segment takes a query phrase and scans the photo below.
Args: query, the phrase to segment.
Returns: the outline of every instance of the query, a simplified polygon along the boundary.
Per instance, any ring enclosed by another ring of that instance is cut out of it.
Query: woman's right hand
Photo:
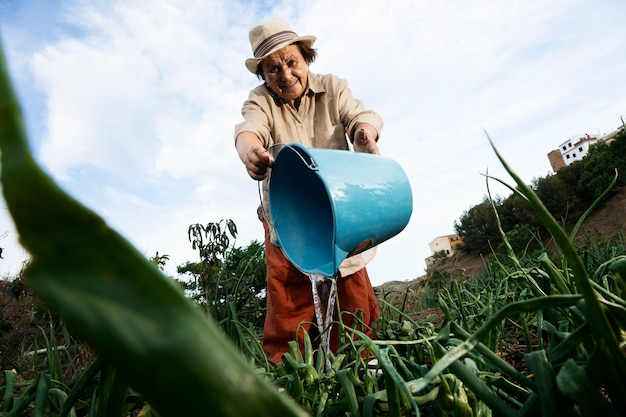
[[[237,136],[236,145],[240,158],[244,164],[249,175],[253,179],[259,181],[264,179],[267,174],[267,169],[273,165],[274,159],[268,150],[265,149],[256,135],[250,132],[243,132]]]
[[[274,162],[274,159],[267,149],[259,145],[253,145],[250,150],[246,155],[247,156],[244,162],[248,173],[252,179],[259,181],[264,179],[267,174],[267,168],[272,166]]]

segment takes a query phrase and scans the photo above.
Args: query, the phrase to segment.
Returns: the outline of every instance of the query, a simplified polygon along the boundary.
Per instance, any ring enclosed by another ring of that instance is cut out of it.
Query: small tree
[[[496,247],[501,241],[501,237],[492,205],[488,197],[485,195],[481,204],[471,207],[468,211],[464,212],[459,221],[454,221],[454,227],[456,232],[463,240],[461,250],[467,253],[477,253],[488,254],[492,252],[492,247]],[[494,204],[497,206],[501,205],[501,200],[497,199]]]
[[[202,290],[202,295],[205,298],[207,314],[211,316],[215,303],[219,302],[219,290],[220,272],[225,258],[231,242],[231,238],[236,238],[237,230],[235,223],[231,220],[224,219],[216,223],[212,222],[205,226],[197,223],[189,226],[188,233],[188,237],[194,250],[198,250],[201,261],[194,274],[198,281],[198,285]],[[211,299],[213,293],[213,302]]]
[[[236,229],[231,221],[222,220],[218,223],[210,223],[206,226],[195,224],[189,227],[189,236],[193,246],[201,255],[200,262],[189,262],[176,268],[178,273],[192,276],[194,280],[178,280],[183,286],[187,295],[206,308],[208,315],[219,324],[223,331],[239,347],[248,346],[249,336],[260,334],[265,318],[265,294],[266,288],[265,253],[263,244],[255,240],[245,247],[236,247],[230,244],[230,237],[235,237]]]
[[[225,259],[221,275],[221,291],[228,304],[228,314],[231,319],[244,323],[247,328],[255,333],[262,329],[265,317],[266,270],[265,253],[263,244],[257,241],[252,241],[248,246],[240,248],[234,248],[230,251]],[[233,332],[226,328],[228,335]]]
[[[162,271],[164,271],[165,264],[166,264],[170,257],[166,254],[160,255],[159,254],[157,250],[154,257],[149,258],[150,261],[154,263],[157,268]]]

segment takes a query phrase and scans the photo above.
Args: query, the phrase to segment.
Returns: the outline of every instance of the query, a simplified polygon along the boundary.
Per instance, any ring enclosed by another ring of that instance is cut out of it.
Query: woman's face
[[[309,68],[308,63],[303,57],[297,45],[290,45],[266,57],[261,63],[265,81],[271,90],[287,101],[293,101],[299,99],[304,94],[307,84]]]

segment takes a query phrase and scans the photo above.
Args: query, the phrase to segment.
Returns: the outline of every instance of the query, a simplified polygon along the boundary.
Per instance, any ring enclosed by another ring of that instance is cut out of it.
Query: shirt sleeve
[[[268,97],[271,101],[271,97],[267,94],[261,94],[258,90],[266,87],[260,86],[250,92],[249,98],[243,103],[241,112],[244,119],[245,120],[235,125],[234,140],[242,132],[246,131],[251,132],[257,135],[266,149],[272,144],[271,135],[271,121],[269,108]]]
[[[376,130],[379,138],[383,127],[383,121],[380,115],[373,110],[365,108],[361,100],[354,98],[346,80],[333,76],[332,78],[333,88],[336,93],[337,103],[342,120],[342,122],[346,128],[346,132],[349,138],[353,138],[356,127],[359,123],[367,123],[373,126]]]

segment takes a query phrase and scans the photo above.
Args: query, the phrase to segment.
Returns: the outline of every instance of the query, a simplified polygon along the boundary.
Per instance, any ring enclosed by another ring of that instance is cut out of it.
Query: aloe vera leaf
[[[23,246],[32,255],[32,264],[23,274],[40,297],[69,323],[76,333],[113,365],[127,382],[145,397],[162,416],[196,415],[209,409],[215,415],[228,416],[237,415],[246,416],[305,415],[298,407],[265,381],[250,367],[221,334],[217,326],[200,313],[184,296],[180,290],[125,239],[112,229],[97,215],[66,194],[36,164],[29,150],[20,109],[9,79],[4,54],[0,49],[0,143],[3,193]]]

